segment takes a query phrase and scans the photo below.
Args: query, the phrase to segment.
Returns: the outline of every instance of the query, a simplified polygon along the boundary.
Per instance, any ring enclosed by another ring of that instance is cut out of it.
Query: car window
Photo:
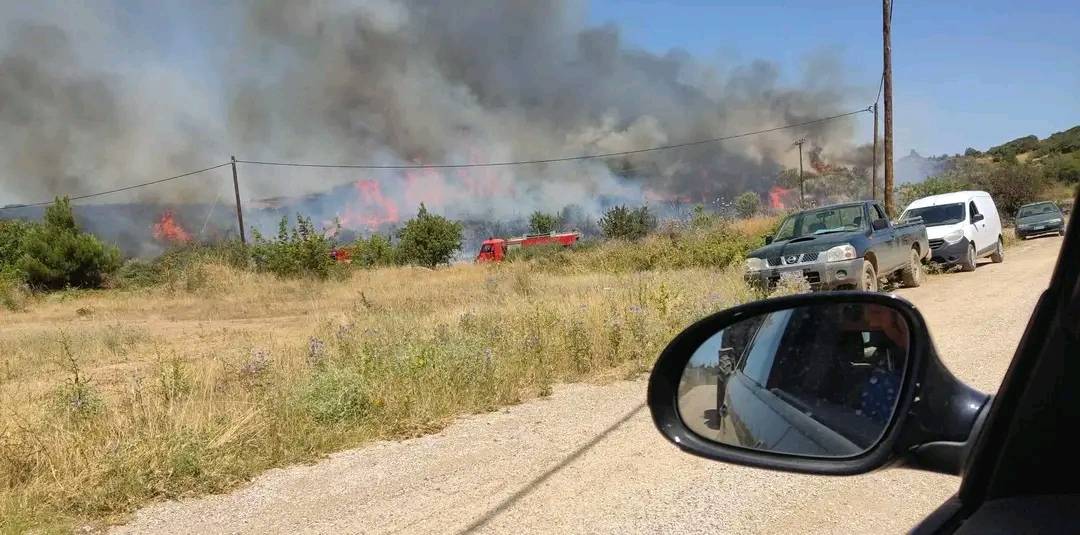
[[[792,312],[790,309],[771,314],[765,318],[757,332],[740,368],[743,374],[761,386],[767,384],[777,349],[787,328],[788,320]]]
[[[973,219],[975,215],[979,215],[979,212],[973,200],[969,202],[969,217]]]
[[[880,206],[874,203],[873,207],[876,214],[876,218],[879,219],[888,219]]]

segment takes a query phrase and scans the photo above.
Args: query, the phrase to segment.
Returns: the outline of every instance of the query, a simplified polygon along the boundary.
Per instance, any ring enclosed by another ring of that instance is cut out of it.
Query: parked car
[[[1042,291],[1003,381],[993,394],[980,392],[952,375],[939,357],[920,311],[898,296],[864,292],[800,294],[744,304],[701,319],[676,336],[662,352],[651,373],[646,399],[657,430],[678,449],[707,459],[788,472],[842,476],[895,467],[962,476],[959,490],[913,528],[912,533],[1000,534],[1023,533],[1076,533],[1080,524],[1080,497],[1076,494],[1079,458],[1069,435],[1080,413],[1080,374],[1075,373],[1080,296],[1080,264],[1071,260],[1080,254],[1080,228],[1070,222],[1048,287]],[[713,368],[729,377],[721,383],[686,383],[687,371]],[[731,339],[739,348],[715,342],[718,335],[747,324],[750,335]],[[725,366],[723,358],[738,355],[738,364]],[[888,486],[887,477],[875,480]]]
[[[995,264],[1004,261],[1004,251],[1001,220],[993,200],[988,193],[980,191],[961,191],[921,198],[909,204],[899,218],[900,222],[913,221],[920,217],[929,238],[932,261],[947,266],[960,265],[963,271],[974,271],[978,259],[989,256]]]
[[[765,237],[766,245],[749,253],[746,263],[748,281],[753,285],[770,288],[787,278],[804,278],[814,290],[851,289],[877,291],[880,278],[898,274],[904,285],[914,287],[921,283],[922,271],[921,262],[930,252],[926,229],[918,221],[896,226],[890,222],[881,204],[871,200],[823,207],[791,214],[780,223],[775,235]]]
[[[1016,225],[1015,230],[1017,237],[1023,240],[1034,236],[1053,233],[1064,236],[1064,215],[1059,207],[1051,201],[1045,201],[1025,205],[1020,207],[1016,215]]]

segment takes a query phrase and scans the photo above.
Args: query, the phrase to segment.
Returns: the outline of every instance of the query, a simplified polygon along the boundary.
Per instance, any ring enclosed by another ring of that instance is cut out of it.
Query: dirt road
[[[812,477],[762,471],[706,461],[680,453],[657,434],[643,405],[645,382],[641,380],[604,386],[570,385],[557,388],[552,397],[493,413],[466,418],[437,434],[401,442],[386,442],[336,454],[318,464],[271,471],[232,494],[161,504],[140,511],[129,525],[117,528],[115,533],[458,533],[462,532],[589,533],[762,532],[875,533],[905,531],[958,488],[958,478],[898,469],[849,478]],[[1061,239],[1056,237],[1024,242],[1008,250],[1005,264],[983,264],[974,272],[929,277],[922,288],[897,291],[918,306],[926,318],[940,353],[953,371],[963,379],[989,392],[996,389],[1041,290],[1047,285]]]

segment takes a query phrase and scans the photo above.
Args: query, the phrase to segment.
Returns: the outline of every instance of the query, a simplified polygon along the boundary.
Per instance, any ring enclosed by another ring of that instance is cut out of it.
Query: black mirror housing
[[[885,219],[877,219],[872,221],[872,226],[873,230],[878,231],[886,229],[888,226],[888,221]]]
[[[774,238],[773,235],[765,235],[764,238],[764,243],[767,245],[772,243]]]
[[[959,474],[978,429],[977,424],[989,405],[990,397],[963,384],[952,375],[939,360],[921,315],[911,304],[901,298],[884,294],[861,292],[833,292],[790,296],[753,302],[716,313],[697,322],[675,337],[661,354],[653,369],[648,388],[648,404],[655,424],[662,435],[685,452],[710,459],[763,468],[793,472],[835,475],[854,475],[893,465],[901,465],[942,473]],[[702,343],[726,327],[752,317],[800,307],[858,303],[880,305],[892,309],[907,322],[910,334],[909,355],[895,410],[880,439],[865,451],[852,457],[814,457],[750,449],[711,441],[695,433],[683,420],[678,408],[679,385],[690,358]]]
[[[983,221],[985,218],[983,214],[973,214],[971,218],[972,223]]]

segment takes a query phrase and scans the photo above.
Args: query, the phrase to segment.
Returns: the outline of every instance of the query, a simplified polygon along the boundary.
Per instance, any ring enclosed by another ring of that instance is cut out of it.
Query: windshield
[[[1060,211],[1056,205],[1050,202],[1022,206],[1018,211],[1017,218],[1022,218],[1032,216],[1048,214],[1060,215]]]
[[[859,230],[863,228],[864,221],[862,204],[800,212],[792,215],[781,223],[774,239],[778,241],[837,232]]]
[[[901,218],[901,222],[908,222],[916,218],[922,217],[922,223],[928,227],[952,224],[962,222],[965,218],[965,214],[964,203],[948,204],[917,208],[912,208],[904,212]]]

